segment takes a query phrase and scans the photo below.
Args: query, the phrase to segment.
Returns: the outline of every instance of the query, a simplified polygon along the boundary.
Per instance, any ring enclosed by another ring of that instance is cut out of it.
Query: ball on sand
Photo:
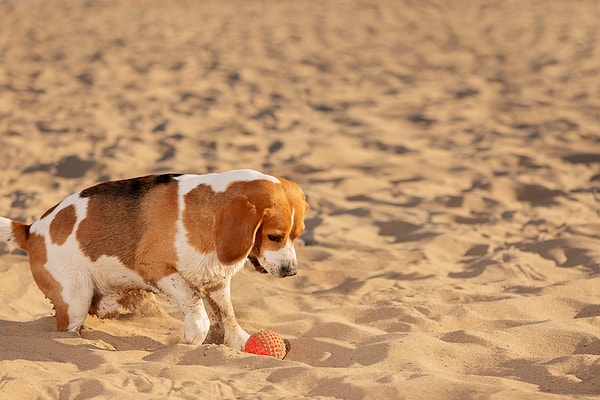
[[[282,360],[286,354],[286,345],[282,337],[276,332],[269,330],[262,330],[257,333],[251,335],[245,345],[244,352],[260,355],[268,355]]]

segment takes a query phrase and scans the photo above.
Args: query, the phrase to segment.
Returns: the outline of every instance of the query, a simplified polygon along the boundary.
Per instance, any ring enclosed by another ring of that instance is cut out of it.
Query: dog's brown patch
[[[28,245],[29,249],[29,258],[32,275],[37,285],[40,289],[53,304],[55,309],[57,321],[57,330],[62,331],[67,330],[69,325],[68,304],[63,300],[62,296],[63,286],[50,274],[46,268],[47,257],[46,244],[43,236],[33,233],[29,235]]]
[[[103,255],[116,257],[126,266],[137,271],[144,279],[152,281],[173,272],[176,259],[174,244],[178,205],[177,200],[177,185],[173,175],[154,175],[144,177],[103,183],[82,191],[80,196],[89,198],[86,218],[80,223],[76,234],[83,253],[94,262]]]
[[[12,232],[15,239],[16,244],[23,250],[28,251],[28,246],[29,246],[28,242],[29,238],[30,226],[17,221],[12,221],[11,226]]]
[[[74,205],[69,205],[58,212],[51,221],[49,231],[52,243],[59,245],[63,245],[72,232],[76,222],[76,213]]]
[[[142,236],[136,250],[134,267],[138,274],[148,281],[155,282],[166,276],[176,272],[177,256],[174,244],[176,235],[176,222],[178,218],[178,189],[177,185],[159,186],[148,193],[144,198],[140,214],[141,220],[147,222],[144,226]]]
[[[184,197],[183,224],[187,232],[187,238],[189,243],[200,253],[207,253],[213,251],[215,247],[214,242],[213,229],[216,203],[217,201],[217,194],[209,186],[202,184],[189,191]]]

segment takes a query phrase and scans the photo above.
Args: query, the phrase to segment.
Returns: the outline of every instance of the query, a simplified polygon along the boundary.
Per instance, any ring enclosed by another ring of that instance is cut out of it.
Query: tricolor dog
[[[103,318],[118,315],[119,301],[131,291],[145,290],[162,294],[178,304],[184,314],[185,340],[190,343],[203,343],[211,325],[202,300],[208,301],[222,321],[224,330],[224,344],[241,350],[249,336],[237,323],[230,297],[230,280],[249,258],[257,271],[279,277],[295,276],[297,264],[294,241],[302,233],[307,205],[303,192],[296,183],[250,170],[235,170],[227,172],[203,175],[177,174],[155,175],[102,183],[69,196],[48,211],[37,221],[30,225],[0,217],[0,240],[13,241],[22,249],[28,252],[32,275],[38,286],[54,305],[58,330],[78,332],[89,312]]]

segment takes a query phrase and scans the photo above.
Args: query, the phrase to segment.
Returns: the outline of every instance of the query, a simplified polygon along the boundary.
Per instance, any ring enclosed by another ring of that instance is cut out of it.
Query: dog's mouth
[[[255,256],[250,255],[248,258],[253,265],[256,271],[260,273],[265,274],[269,272],[261,266],[259,261],[258,260]]]

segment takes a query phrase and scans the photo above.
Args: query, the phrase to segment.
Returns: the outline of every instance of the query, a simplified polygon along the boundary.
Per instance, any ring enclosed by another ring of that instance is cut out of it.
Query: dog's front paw
[[[210,320],[205,312],[204,315],[200,315],[199,317],[192,315],[186,315],[184,323],[185,327],[184,337],[186,342],[190,344],[202,344],[206,338],[208,334],[210,327]]]
[[[224,337],[224,344],[234,349],[243,351],[246,343],[250,336],[248,333],[239,326],[235,327],[237,328],[226,331]]]

